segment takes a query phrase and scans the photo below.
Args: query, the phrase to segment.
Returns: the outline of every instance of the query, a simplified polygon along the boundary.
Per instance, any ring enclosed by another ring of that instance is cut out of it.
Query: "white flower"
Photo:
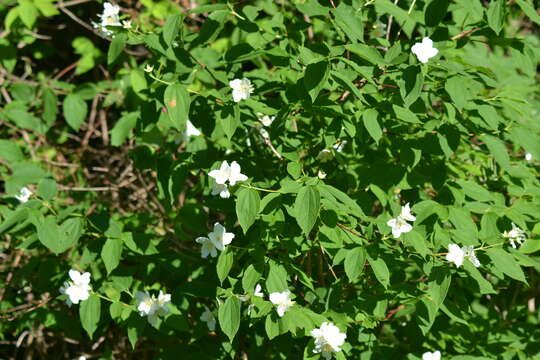
[[[466,246],[462,248],[465,254],[465,257],[467,257],[475,267],[479,267],[481,264],[477,257],[476,257],[473,246]]]
[[[257,283],[254,289],[254,295],[252,296],[261,297],[261,298],[265,295],[263,295],[261,286],[258,284]],[[250,316],[252,311],[255,306],[253,303],[249,305],[247,311],[248,316]],[[240,299],[243,301],[245,300]],[[247,298],[246,299],[247,301]]]
[[[449,250],[446,256],[446,260],[452,262],[459,268],[463,263],[465,256],[465,252],[456,244],[449,244],[448,248]]]
[[[392,234],[395,238],[399,238],[402,233],[406,233],[411,231],[413,227],[402,218],[398,216],[397,218],[391,219],[386,224],[392,228]]]
[[[257,284],[256,285],[254,289],[254,296],[261,297],[263,297],[262,289],[261,285]]]
[[[214,195],[215,195],[219,194],[221,198],[228,198],[230,197],[230,193],[228,190],[228,189],[227,185],[223,184],[213,183],[212,186],[211,194]]]
[[[122,27],[127,30],[132,29],[132,24],[131,20],[125,20],[123,21],[122,22]]]
[[[334,155],[333,155],[332,151],[331,151],[327,149],[322,149],[317,156],[317,160],[324,162],[328,161],[332,159]]]
[[[151,73],[154,69],[154,67],[152,65],[148,64],[146,64],[144,68],[144,71],[148,73]]]
[[[209,238],[218,250],[223,251],[227,245],[231,243],[235,236],[235,234],[226,232],[226,228],[217,222],[214,224],[214,228],[213,232],[208,234]]]
[[[260,113],[257,113],[258,118],[260,122],[261,122],[263,126],[267,127],[271,126],[272,122],[275,120],[275,116],[264,115]]]
[[[422,356],[422,360],[439,360],[441,359],[441,355],[440,351],[437,351],[433,352],[425,352]]]
[[[294,301],[290,300],[290,290],[286,290],[282,292],[276,292],[272,293],[269,295],[269,299],[272,303],[273,304],[277,306],[276,310],[278,314],[280,317],[284,316],[285,312],[294,304]]]
[[[448,254],[446,256],[446,260],[452,262],[459,268],[463,263],[465,258],[468,258],[475,267],[479,267],[481,265],[478,259],[475,254],[473,246],[465,246],[460,248],[458,244],[449,244],[448,248],[449,248]]]
[[[213,313],[205,305],[205,312],[201,315],[200,320],[206,322],[207,325],[209,330],[211,331],[215,331],[216,323],[216,319]]]
[[[81,273],[75,270],[69,270],[69,276],[71,280],[64,283],[64,285],[60,289],[60,293],[68,295],[69,299],[67,301],[68,305],[76,304],[89,298],[91,289],[90,283],[90,279],[91,275],[89,272]]]
[[[138,290],[135,295],[136,298],[139,302],[137,306],[138,311],[141,316],[147,316],[150,324],[156,325],[158,317],[167,315],[170,312],[167,306],[170,302],[171,298],[171,294],[165,294],[160,290],[158,297],[152,296],[146,291],[142,292]]]
[[[416,217],[411,214],[410,204],[408,203],[407,202],[402,208],[401,210],[400,217],[405,220],[414,222],[416,219]]]
[[[322,356],[326,359],[331,359],[334,352],[342,351],[341,350],[340,346],[342,346],[346,338],[346,334],[340,332],[339,328],[331,323],[327,322],[323,322],[320,327],[312,330],[310,334],[314,337],[315,349],[312,351],[315,353],[322,353]]]
[[[402,233],[406,233],[411,231],[413,227],[406,221],[414,221],[417,219],[411,213],[410,207],[409,203],[402,206],[400,215],[396,218],[390,219],[386,224],[391,227],[394,238],[399,238]]]
[[[424,37],[421,43],[416,43],[412,46],[411,50],[417,57],[419,61],[423,63],[427,63],[430,58],[436,56],[439,50],[433,47],[433,42],[429,37]]]
[[[223,161],[223,162],[219,170],[213,170],[209,172],[209,176],[215,179],[217,184],[224,184],[228,181],[231,186],[233,186],[239,181],[243,181],[247,180],[247,176],[241,173],[241,169],[239,164],[234,160],[229,167],[228,161]]]
[[[343,149],[347,143],[347,141],[345,140],[340,141],[336,142],[332,147],[338,152],[342,152]]]
[[[533,157],[531,153],[526,153],[525,158],[527,161],[531,161]]]
[[[232,94],[234,102],[238,102],[244,99],[244,100],[249,98],[251,93],[255,90],[249,79],[245,78],[240,79],[235,79],[229,82],[229,86],[233,89]]]
[[[319,170],[317,175],[319,179],[324,179],[328,176],[327,175],[324,171],[320,170]]]
[[[267,130],[263,128],[260,128],[259,131],[261,135],[264,139],[269,139],[269,134]]]
[[[24,187],[20,189],[19,194],[15,196],[16,199],[22,203],[26,203],[29,199],[31,197],[32,193],[27,187]]]
[[[212,232],[208,234],[208,237],[200,237],[196,239],[196,242],[202,244],[201,253],[201,258],[207,258],[209,254],[213,257],[217,257],[217,250],[224,251],[226,246],[230,244],[235,237],[234,233],[230,233],[226,232],[226,228],[219,223],[215,223],[214,228]]]
[[[527,238],[524,231],[517,227],[516,224],[512,223],[512,230],[503,232],[502,236],[510,240],[510,243],[514,249],[517,248],[516,244],[517,242],[520,246]]]
[[[215,246],[211,240],[206,237],[197,237],[196,242],[202,245],[201,250],[201,257],[203,258],[207,258],[209,254],[212,257],[217,257],[217,250]]]
[[[201,132],[188,120],[187,119],[185,135],[188,137],[193,136],[197,136],[201,135]]]
[[[99,27],[102,32],[109,36],[114,33],[106,28],[108,26],[123,26],[120,22],[119,15],[120,10],[119,6],[106,2],[104,3],[103,13],[99,16],[101,20],[101,24],[94,24],[94,27]]]

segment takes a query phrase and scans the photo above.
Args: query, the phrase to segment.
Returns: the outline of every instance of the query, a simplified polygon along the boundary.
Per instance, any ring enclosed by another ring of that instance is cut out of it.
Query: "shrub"
[[[232,2],[207,1],[98,3],[21,0],[0,5],[5,27],[0,36],[0,134],[0,166],[5,194],[0,203],[3,282],[0,291],[0,354],[6,358],[64,358],[307,359],[540,359],[538,316],[540,185],[538,178],[540,143],[538,64],[540,15],[530,1],[426,0],[315,0]]]

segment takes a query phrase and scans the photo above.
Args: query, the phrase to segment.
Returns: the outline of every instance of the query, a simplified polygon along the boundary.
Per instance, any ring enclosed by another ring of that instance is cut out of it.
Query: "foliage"
[[[4,27],[0,33],[0,173],[5,194],[0,202],[0,229],[2,249],[0,300],[0,355],[10,359],[24,351],[29,358],[134,358],[239,359],[319,358],[312,331],[329,321],[347,336],[336,359],[421,358],[424,352],[440,350],[444,359],[540,359],[538,313],[540,206],[540,92],[537,69],[540,60],[539,15],[533,1],[425,0],[318,0],[217,2],[162,1],[122,2],[117,26],[99,29],[102,3],[19,0],[0,4]],[[69,307],[60,291],[70,268],[91,273],[89,298]],[[481,266],[475,267],[469,252],[462,253],[463,266],[445,260],[449,245],[472,246]],[[432,39],[438,54],[422,64],[410,49],[425,37]],[[219,182],[208,173],[222,168],[223,161],[239,163],[238,177]],[[243,88],[245,99],[233,102],[231,80],[246,78],[254,89]],[[388,220],[407,220],[413,228],[394,238]],[[288,290],[291,298],[281,295],[285,315],[279,316],[268,295]],[[513,228],[524,230],[522,245],[508,241]],[[28,201],[15,199],[24,186],[33,193]],[[401,206],[410,203],[414,221],[403,215]],[[210,248],[202,259],[201,244]]]

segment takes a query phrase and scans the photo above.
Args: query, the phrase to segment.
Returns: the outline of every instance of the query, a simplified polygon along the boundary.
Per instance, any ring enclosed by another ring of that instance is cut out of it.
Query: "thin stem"
[[[126,307],[130,307],[132,306],[121,301],[116,301],[109,298],[98,293],[92,291],[91,293],[96,296],[103,299],[108,301],[112,303],[116,303],[116,302],[120,303],[124,306]]]
[[[252,186],[253,185],[240,184],[240,186],[246,188],[260,191],[274,193],[284,193],[278,190],[265,189],[263,188]]]

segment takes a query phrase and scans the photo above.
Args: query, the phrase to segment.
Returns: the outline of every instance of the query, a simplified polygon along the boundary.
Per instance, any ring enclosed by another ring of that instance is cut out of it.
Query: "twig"
[[[93,33],[102,38],[108,40],[106,37],[97,31],[91,26],[87,23],[86,23],[79,18],[69,10],[65,8],[63,3],[61,0],[57,5],[59,9],[67,15],[73,20]]]
[[[75,187],[59,185],[59,189],[63,191],[109,191],[116,190],[116,186],[98,187]]]
[[[392,14],[389,18],[387,27],[386,36],[386,40],[388,41],[390,37],[391,30],[393,22],[393,18]],[[397,4],[399,0],[394,0],[394,5],[398,5]]]
[[[84,3],[89,2],[94,0],[70,0],[72,1],[62,2],[60,3],[55,5],[56,8],[67,7],[68,7]]]
[[[271,150],[279,159],[279,160],[283,160],[283,156],[275,149],[271,142],[270,138],[268,137],[263,137],[265,143]]]
[[[337,223],[338,226],[342,229],[358,237],[369,241],[369,240],[360,234],[351,229],[340,223]]]
[[[77,66],[80,60],[77,60],[61,71],[54,77],[54,80],[58,80],[60,78],[72,69]]]
[[[473,29],[464,31],[452,37],[451,40],[456,40],[471,34],[481,29],[479,28],[475,28]]]

